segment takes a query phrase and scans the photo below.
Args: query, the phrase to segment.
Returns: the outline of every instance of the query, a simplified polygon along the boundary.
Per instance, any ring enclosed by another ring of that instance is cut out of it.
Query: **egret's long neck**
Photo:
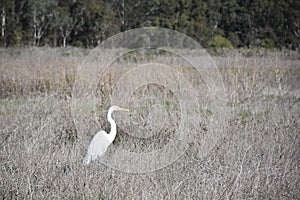
[[[115,139],[117,131],[116,128],[116,124],[114,120],[112,119],[111,115],[113,111],[109,111],[107,115],[107,118],[111,125],[111,129],[109,135],[108,133],[108,138],[112,143],[114,139]]]

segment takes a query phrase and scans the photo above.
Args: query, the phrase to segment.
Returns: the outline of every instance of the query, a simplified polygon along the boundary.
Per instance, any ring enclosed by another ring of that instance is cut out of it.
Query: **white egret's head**
[[[113,105],[115,106],[111,106],[109,110],[110,111],[112,112],[116,110],[119,111],[123,111],[130,112],[130,110],[125,108],[122,108],[118,106]]]

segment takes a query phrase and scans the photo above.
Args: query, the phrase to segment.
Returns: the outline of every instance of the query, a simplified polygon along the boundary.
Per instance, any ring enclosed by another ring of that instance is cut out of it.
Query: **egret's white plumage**
[[[123,111],[130,111],[127,109],[121,108],[118,106],[111,106],[107,114],[107,118],[111,125],[111,130],[109,134],[108,134],[103,130],[99,131],[93,138],[88,147],[87,153],[83,160],[83,164],[88,164],[92,161],[96,160],[97,158],[102,156],[106,151],[108,147],[114,140],[116,136],[117,131],[116,130],[116,124],[114,120],[113,120],[111,116],[112,112],[116,110]]]

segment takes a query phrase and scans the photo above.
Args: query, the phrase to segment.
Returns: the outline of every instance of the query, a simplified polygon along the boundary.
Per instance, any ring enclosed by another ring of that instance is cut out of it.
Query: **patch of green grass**
[[[240,116],[242,121],[243,119],[243,121],[250,117],[251,113],[248,111],[241,111]]]
[[[209,109],[200,109],[200,111],[201,115],[202,115],[207,118],[207,117],[211,117],[213,115],[213,111]]]
[[[171,104],[171,101],[167,100],[165,100],[164,103],[168,108]]]

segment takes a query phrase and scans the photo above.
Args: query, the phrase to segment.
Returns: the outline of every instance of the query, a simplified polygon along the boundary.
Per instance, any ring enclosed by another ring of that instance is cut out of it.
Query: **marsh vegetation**
[[[219,126],[217,131],[223,134],[206,156],[201,155],[202,137],[209,130],[208,119],[215,114],[214,109],[200,104],[199,114],[203,116],[197,127],[196,132],[188,148],[180,158],[165,168],[147,173],[130,173],[114,170],[100,162],[95,162],[88,166],[83,166],[81,162],[89,142],[95,133],[92,128],[84,133],[77,131],[71,112],[72,89],[78,68],[87,52],[79,49],[61,49],[35,48],[31,49],[0,49],[0,58],[0,159],[1,163],[0,199],[160,199],[300,199],[300,140],[299,136],[300,102],[300,65],[298,52],[251,51],[251,52],[232,50],[221,55],[213,57],[222,76],[227,95],[226,104],[228,112],[225,123]],[[171,138],[178,125],[179,110],[178,101],[172,91],[154,84],[137,88],[131,99],[132,107],[140,105],[142,112],[132,114],[131,119],[143,127],[150,104],[158,104],[168,109],[162,115],[171,119],[166,122],[166,128],[152,126],[157,133],[150,137],[137,137],[134,133],[145,129],[132,130],[125,124],[113,145],[118,148],[124,148],[134,152],[146,152],[162,148]],[[106,109],[110,106],[109,95],[112,91],[112,84],[120,71],[116,68],[111,68],[99,83],[97,94],[103,100],[96,106],[98,121],[104,129],[109,128],[104,120]],[[193,84],[198,85],[204,82],[195,76],[193,70],[183,68]]]

